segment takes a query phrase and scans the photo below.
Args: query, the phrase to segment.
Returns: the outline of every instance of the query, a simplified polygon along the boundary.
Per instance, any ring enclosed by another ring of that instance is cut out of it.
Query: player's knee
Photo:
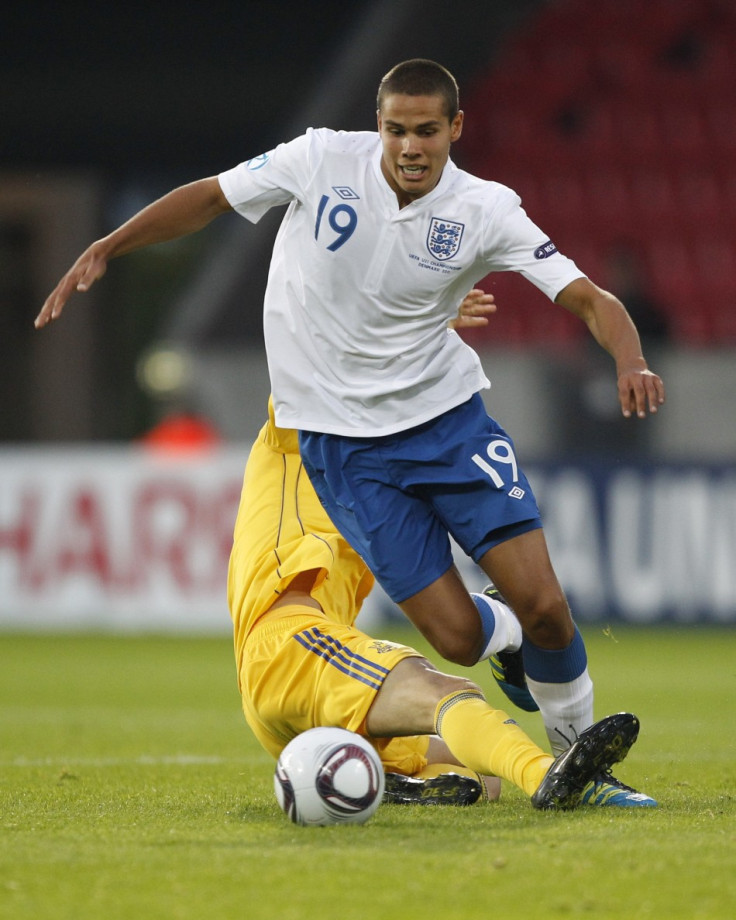
[[[402,688],[410,687],[413,680],[415,694],[423,699],[431,700],[435,703],[452,693],[463,691],[469,691],[482,692],[479,686],[472,680],[464,676],[445,673],[423,658],[410,658],[401,663],[405,668],[400,672],[395,668],[396,673],[400,675]]]
[[[473,681],[465,677],[437,672],[435,687],[435,697],[438,702],[445,697],[457,692],[470,691],[482,693],[480,687]]]
[[[527,605],[520,619],[525,634],[531,642],[542,648],[559,649],[567,647],[574,637],[574,625],[568,604],[562,591],[550,591],[538,595]]]
[[[436,651],[447,661],[466,667],[471,667],[477,664],[484,645],[480,619],[473,606],[474,616],[470,622],[463,622],[459,628],[452,624],[443,623],[440,628],[436,628],[432,635],[428,637]]]
[[[433,643],[435,649],[446,661],[463,666],[470,667],[477,663],[481,652],[479,643],[471,641],[465,636],[447,635],[437,637]]]
[[[478,690],[477,685],[463,677],[442,673],[423,657],[410,657],[398,662],[385,679],[370,708],[366,718],[366,727],[369,734],[378,737],[387,737],[404,734],[430,734],[434,732],[436,708],[439,702],[452,693],[465,690]]]
[[[455,694],[467,692],[484,695],[482,690],[477,683],[465,677],[437,671],[431,676],[431,686],[429,682],[426,687],[427,701],[431,700],[433,716],[433,720],[436,713],[436,707],[449,697]]]

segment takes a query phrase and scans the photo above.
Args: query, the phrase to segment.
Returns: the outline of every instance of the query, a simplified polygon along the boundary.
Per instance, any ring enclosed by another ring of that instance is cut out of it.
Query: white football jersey
[[[220,174],[219,183],[235,211],[255,222],[272,206],[289,203],[274,246],[264,306],[265,339],[277,425],[282,427],[352,436],[382,436],[416,426],[460,404],[489,384],[476,353],[447,327],[465,294],[490,271],[517,270],[553,299],[561,289],[584,274],[556,248],[520,207],[520,198],[507,187],[472,176],[448,162],[435,189],[401,209],[380,168],[382,149],[378,133],[309,129],[306,134]]]

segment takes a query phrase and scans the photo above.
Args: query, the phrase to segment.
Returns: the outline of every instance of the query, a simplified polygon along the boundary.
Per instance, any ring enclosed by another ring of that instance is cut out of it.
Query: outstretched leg
[[[586,649],[582,638],[574,623],[563,591],[553,570],[542,529],[537,529],[511,539],[488,550],[480,561],[480,565],[492,580],[516,615],[523,629],[522,656],[529,690],[539,707],[553,752],[560,755],[593,720],[593,685],[588,672]]]
[[[499,544],[486,552],[479,562],[505,598],[523,630],[522,653],[529,689],[541,712],[553,753],[560,754],[593,722],[593,689],[587,668],[587,657],[583,641],[573,622],[564,594],[552,568],[542,530],[536,529]],[[444,658],[469,667],[519,642],[508,619],[509,608],[469,594],[454,566],[426,588],[402,602],[400,606],[409,619]]]
[[[638,734],[638,721],[635,716],[623,712],[609,717],[585,730],[568,750],[555,760],[540,749],[506,713],[490,706],[479,689],[471,681],[436,671],[424,658],[409,658],[398,663],[385,680],[368,713],[366,727],[369,735],[380,736],[432,732],[441,738],[458,761],[480,774],[494,774],[508,779],[528,794],[536,808],[570,809],[579,804],[585,790],[597,775],[625,757]]]

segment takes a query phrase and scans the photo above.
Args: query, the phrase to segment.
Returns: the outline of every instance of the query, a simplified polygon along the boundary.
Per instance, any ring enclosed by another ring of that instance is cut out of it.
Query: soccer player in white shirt
[[[254,221],[274,205],[289,204],[275,244],[265,299],[264,326],[277,425],[300,430],[300,451],[324,507],[402,610],[445,658],[467,666],[490,657],[502,686],[522,707],[540,709],[553,752],[560,753],[593,719],[593,694],[585,649],[550,561],[533,493],[518,463],[510,437],[485,413],[478,391],[490,385],[474,352],[446,327],[465,291],[491,270],[516,270],[581,320],[615,361],[621,412],[642,418],[664,403],[664,383],[647,367],[636,328],[619,300],[590,281],[525,214],[514,191],[458,170],[448,156],[464,125],[454,77],[433,61],[416,60],[397,65],[381,81],[378,97],[378,133],[314,130],[225,172],[174,190],[85,251],[49,296],[36,321],[38,327],[57,317],[73,290],[84,291],[103,274],[109,258],[200,229],[231,208]],[[499,589],[489,595],[470,595],[451,562],[449,532]],[[641,804],[629,791],[602,777],[600,798],[610,804]]]

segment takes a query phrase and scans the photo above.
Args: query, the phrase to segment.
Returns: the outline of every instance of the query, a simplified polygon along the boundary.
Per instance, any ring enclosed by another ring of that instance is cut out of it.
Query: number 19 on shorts
[[[486,449],[487,459],[476,453],[471,458],[474,463],[489,476],[491,480],[498,489],[507,489],[507,481],[510,474],[512,484],[516,484],[518,480],[518,467],[513,449],[507,441],[500,439],[495,439],[488,444]],[[508,491],[509,495],[514,498],[522,498],[526,491],[517,485],[513,485]],[[499,472],[499,464],[504,475]]]

